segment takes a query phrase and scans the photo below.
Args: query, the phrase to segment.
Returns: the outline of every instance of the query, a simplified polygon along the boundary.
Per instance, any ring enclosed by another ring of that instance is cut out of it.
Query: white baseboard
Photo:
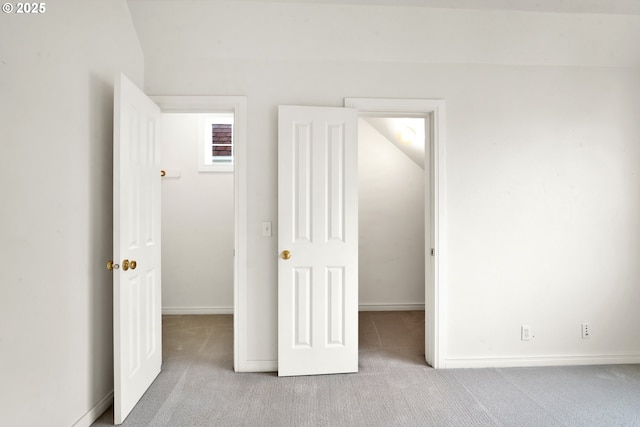
[[[446,358],[443,364],[443,368],[491,368],[514,367],[566,366],[571,365],[598,365],[621,364],[640,364],[640,354],[625,354],[623,355],[577,355],[555,356],[539,356],[507,357],[487,358],[483,357],[473,358]]]
[[[359,311],[412,311],[425,310],[425,304],[406,304],[400,303],[402,304],[359,304]]]
[[[113,391],[112,391],[103,398],[71,426],[73,427],[89,427],[110,407],[113,403]]]
[[[224,314],[233,314],[233,307],[162,307],[162,315],[201,315]]]
[[[162,307],[162,314],[167,315],[193,315],[228,314],[233,314],[233,307]],[[425,310],[425,305],[423,304],[361,304],[359,307],[359,311],[408,311]]]
[[[278,372],[278,362],[275,360],[266,360],[264,361],[246,361],[242,369],[235,370],[237,372]]]

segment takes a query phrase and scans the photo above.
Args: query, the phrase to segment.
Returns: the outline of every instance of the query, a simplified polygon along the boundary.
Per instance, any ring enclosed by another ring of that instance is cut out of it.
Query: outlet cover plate
[[[591,328],[589,323],[583,323],[582,326],[582,339],[590,339],[591,337]]]

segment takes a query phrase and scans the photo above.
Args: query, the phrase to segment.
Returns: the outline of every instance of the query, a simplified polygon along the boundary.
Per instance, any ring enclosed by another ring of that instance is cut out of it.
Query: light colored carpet
[[[433,370],[424,363],[424,312],[360,312],[360,372],[356,374],[279,378],[273,373],[233,373],[233,329],[231,316],[164,316],[163,371],[122,426],[168,426],[173,427],[220,426],[533,426],[640,426],[640,365],[579,366],[571,367],[446,370]],[[108,409],[93,426],[113,426],[112,409]]]

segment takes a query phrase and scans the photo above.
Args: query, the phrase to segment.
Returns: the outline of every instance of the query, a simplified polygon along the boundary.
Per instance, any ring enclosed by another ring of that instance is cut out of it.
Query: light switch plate
[[[272,224],[270,221],[266,221],[262,223],[262,233],[263,237],[271,237],[272,235]]]

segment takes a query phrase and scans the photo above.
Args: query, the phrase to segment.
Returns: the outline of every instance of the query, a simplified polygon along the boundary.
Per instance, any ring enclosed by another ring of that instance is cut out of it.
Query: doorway
[[[426,120],[422,117],[376,115],[360,115],[358,120],[359,232],[359,359],[365,370],[372,357],[387,364],[424,364],[425,338],[424,300],[425,296],[425,222],[430,222],[424,204],[425,133]]]
[[[163,113],[173,113],[214,114],[222,112],[232,113],[234,118],[233,127],[233,209],[235,221],[233,228],[233,297],[234,367],[235,371],[242,370],[243,361],[246,361],[246,322],[247,302],[245,298],[247,286],[246,280],[247,264],[247,229],[247,171],[246,166],[247,100],[246,96],[151,96],[152,100],[158,105]],[[172,175],[172,171],[166,171],[167,175]]]
[[[234,187],[233,176],[233,113],[165,113],[161,114],[160,142],[162,175],[162,309],[164,315],[233,314]]]
[[[444,267],[446,258],[445,189],[445,105],[443,100],[399,99],[345,98],[345,107],[358,109],[360,117],[372,116],[393,117],[408,117],[425,118],[425,132],[428,148],[425,143],[425,153],[427,160],[424,164],[424,184],[425,222],[424,230],[425,252],[425,361],[434,368],[444,367],[445,329],[444,303],[446,294]]]

